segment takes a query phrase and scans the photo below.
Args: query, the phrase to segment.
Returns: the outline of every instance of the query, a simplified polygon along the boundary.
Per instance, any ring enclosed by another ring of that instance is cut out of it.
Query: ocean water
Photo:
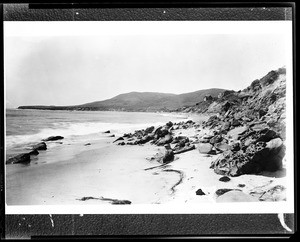
[[[139,129],[145,128],[153,125],[156,126],[163,124],[171,120],[176,122],[188,119],[190,115],[184,114],[152,113],[134,112],[121,112],[99,111],[87,111],[33,110],[11,109],[6,109],[6,138],[5,140],[6,154],[13,154],[23,152],[33,144],[39,142],[47,137],[59,135],[65,137],[63,141],[67,140],[78,139],[91,134],[98,134],[97,138],[106,137],[105,131],[110,130],[112,134],[119,135]]]

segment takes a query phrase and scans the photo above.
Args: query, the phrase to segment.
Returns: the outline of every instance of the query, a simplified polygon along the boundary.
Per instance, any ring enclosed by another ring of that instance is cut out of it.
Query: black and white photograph
[[[5,155],[5,204],[6,214],[135,214],[161,214],[191,213],[202,214],[227,213],[294,213],[293,77],[292,21],[156,21],[117,21],[113,22],[99,21],[49,21],[5,21],[4,26]]]

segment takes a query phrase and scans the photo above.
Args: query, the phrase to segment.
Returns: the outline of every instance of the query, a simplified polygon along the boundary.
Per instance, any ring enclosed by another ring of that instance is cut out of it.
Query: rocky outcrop
[[[214,130],[217,135],[212,138],[209,143],[213,145],[216,150],[222,152],[221,156],[212,162],[211,167],[216,173],[221,175],[236,176],[244,174],[256,174],[265,171],[275,171],[282,168],[282,160],[285,154],[285,147],[284,143],[285,135],[285,72],[283,68],[271,72],[260,80],[256,80],[247,88],[239,93],[232,93],[228,96],[232,100],[226,100],[224,96],[220,102],[228,107],[223,111],[210,117],[207,122],[203,123],[203,127]],[[232,103],[228,106],[229,101]]]
[[[10,158],[6,161],[6,164],[17,164],[19,163],[26,164],[30,163],[31,159],[30,161],[30,154],[28,153],[22,153],[24,154],[19,154],[14,156]]]

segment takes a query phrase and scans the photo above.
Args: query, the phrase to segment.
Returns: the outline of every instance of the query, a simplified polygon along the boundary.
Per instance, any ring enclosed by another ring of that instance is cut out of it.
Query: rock
[[[252,119],[248,117],[242,117],[242,120],[245,122],[250,122]]]
[[[125,142],[121,142],[117,144],[120,145],[122,146],[125,145]]]
[[[242,188],[246,186],[245,184],[237,184],[239,185],[237,186]]]
[[[157,139],[161,138],[167,135],[168,133],[169,135],[168,127],[161,127],[157,128],[154,132],[154,133]]]
[[[110,133],[110,130],[108,130],[103,133]]]
[[[111,135],[107,136],[109,137],[115,137],[115,135],[113,134]]]
[[[283,141],[279,138],[274,138],[276,139],[273,139],[266,143],[266,148],[268,148],[270,150],[275,150],[279,148],[283,145]]]
[[[167,124],[166,122],[166,126],[171,127],[173,126],[173,124],[170,120]]]
[[[228,192],[234,190],[236,190],[241,191],[239,189],[235,189],[221,188],[223,189],[219,189],[215,191],[216,196],[220,196]]]
[[[237,127],[231,130],[226,134],[234,139],[238,139],[239,136],[245,133],[248,129],[246,126],[241,126],[243,127]]]
[[[250,195],[243,193],[242,191],[232,190],[233,191],[229,191],[224,194],[220,196],[216,199],[216,202],[220,203],[235,202],[258,202],[258,199]]]
[[[114,143],[118,141],[124,140],[124,138],[122,137],[117,138],[115,141],[112,142]]]
[[[12,164],[23,163],[25,164],[30,163],[31,159],[30,161],[30,154],[28,153],[22,153],[24,154],[20,154],[10,158],[6,161],[6,164]]]
[[[241,149],[240,145],[241,144],[237,142],[231,145],[231,151],[239,151]]]
[[[251,138],[246,139],[244,142],[244,146],[248,146],[254,143],[255,143],[256,140],[250,137]]]
[[[260,118],[264,116],[267,114],[267,110],[261,109],[258,111],[259,117]]]
[[[174,154],[180,154],[185,152],[190,151],[195,149],[195,145],[188,145],[184,147],[175,151],[174,150]]]
[[[47,146],[45,142],[41,142],[37,144],[32,146],[32,149],[35,150],[47,150]]]
[[[111,202],[111,204],[116,205],[120,205],[131,204],[131,201],[127,200],[115,200]]]
[[[224,176],[220,178],[219,181],[226,182],[227,182],[231,180],[229,177],[225,176]]]
[[[84,146],[92,145],[90,144],[92,143],[88,143],[84,144]]]
[[[207,143],[201,143],[197,145],[197,147],[198,151],[202,154],[206,154],[210,153],[213,147],[211,144]]]
[[[271,130],[267,128],[263,130],[261,130],[258,134],[259,138],[255,141],[257,142],[261,141],[266,142],[271,141],[269,140],[274,139],[280,136],[273,130]]]
[[[200,138],[199,141],[201,143],[209,143],[210,139]]]
[[[175,157],[174,158],[174,153],[169,144],[164,145],[165,149],[164,151],[161,150],[152,157],[151,158],[150,160],[155,160],[160,163],[165,164],[166,164],[173,161]]]
[[[234,127],[241,125],[240,121],[239,121],[236,119],[235,119],[231,122],[231,126],[235,126]]]
[[[37,149],[32,150],[30,153],[29,151],[29,155],[38,155],[39,153]]]
[[[253,131],[260,131],[266,129],[268,129],[269,128],[267,124],[263,123],[255,123],[250,126]]]
[[[282,162],[283,158],[285,155],[285,151],[286,149],[281,139],[279,138],[275,138],[277,139],[272,139],[272,140],[266,143],[266,148],[268,151],[267,157],[263,163],[261,163],[265,171],[274,171],[278,170],[282,168]]]
[[[263,171],[276,171],[282,168],[282,161],[285,154],[285,146],[284,146],[282,141],[280,138],[276,138],[266,143],[264,142],[257,142],[254,146],[254,144],[250,145],[246,150],[246,152],[250,157],[252,162],[260,166]]]
[[[173,138],[170,134],[167,134],[166,136],[158,140],[156,144],[159,146],[170,143],[172,142]]]
[[[164,156],[162,159],[162,162],[163,164],[168,163],[174,160],[174,154],[172,150],[170,149],[166,149]]]
[[[43,141],[54,141],[62,139],[64,139],[64,137],[60,136],[51,136],[47,138],[42,140]]]
[[[230,102],[226,101],[223,105],[222,107],[222,111],[225,112],[227,112],[232,105]]]
[[[152,133],[155,128],[156,127],[153,126],[146,128],[145,132],[146,134],[151,133]]]
[[[227,151],[232,149],[233,148],[229,145],[225,143],[217,143],[213,146],[215,146],[215,148],[221,151]]]
[[[207,195],[200,189],[199,189],[196,191],[196,195]]]
[[[215,173],[222,175],[231,176],[238,176],[244,174],[256,174],[262,171],[262,167],[257,163],[253,161],[249,155],[239,151],[235,153],[231,151],[227,151],[223,153],[214,161],[213,161],[210,167],[214,169]]]
[[[122,136],[125,138],[131,138],[132,136],[132,134],[130,133],[126,133]]]
[[[209,142],[211,143],[209,144],[214,144],[222,141],[222,139],[223,139],[221,135],[217,135],[215,136],[212,138],[211,138]]]
[[[148,142],[154,138],[154,135],[145,135],[145,136],[141,138],[141,139],[137,141],[137,144],[144,144]]]
[[[284,186],[280,185],[276,185],[267,191],[262,194],[259,199],[261,201],[286,201],[286,188]]]
[[[224,122],[221,128],[221,130],[228,131],[229,130],[231,126],[230,122]]]
[[[231,176],[238,176],[244,174],[257,174],[263,171],[274,171],[278,170],[282,168],[282,161],[285,154],[285,147],[280,137],[272,140],[267,143],[263,142],[258,142],[254,144],[249,145],[243,153],[242,151],[236,152],[225,152],[216,160],[212,162],[211,166],[217,174]]]
[[[273,118],[269,118],[271,119],[268,119],[266,124],[270,127],[272,128],[276,126],[277,122],[277,119]]]

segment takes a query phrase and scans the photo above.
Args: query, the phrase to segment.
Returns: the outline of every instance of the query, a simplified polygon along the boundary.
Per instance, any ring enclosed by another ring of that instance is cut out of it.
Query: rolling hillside
[[[88,103],[80,105],[72,106],[43,106],[39,105],[29,106],[21,106],[17,108],[22,109],[34,109],[57,110],[73,110],[104,111],[114,110],[121,111],[119,110],[126,111],[172,111],[176,109],[188,106],[194,105],[199,102],[203,101],[204,97],[210,95],[213,97],[217,97],[221,93],[225,91],[224,89],[211,88],[213,89],[200,90],[195,92],[180,94],[161,93],[151,92],[132,92],[119,95],[110,99]]]

